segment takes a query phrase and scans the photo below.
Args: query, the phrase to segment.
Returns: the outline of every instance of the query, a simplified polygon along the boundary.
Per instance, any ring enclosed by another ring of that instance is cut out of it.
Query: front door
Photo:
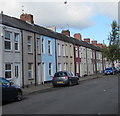
[[[16,63],[14,67],[14,78],[15,76],[14,82],[16,85],[21,86],[21,80],[20,76],[21,78],[20,71],[20,64],[18,63]]]
[[[42,74],[41,72],[42,76],[41,75],[42,79],[41,77],[42,84],[44,84],[45,78],[45,63],[42,63]]]
[[[40,73],[41,70],[40,69],[41,65],[42,64],[38,63],[38,84],[41,84],[41,74],[40,76],[41,72]]]

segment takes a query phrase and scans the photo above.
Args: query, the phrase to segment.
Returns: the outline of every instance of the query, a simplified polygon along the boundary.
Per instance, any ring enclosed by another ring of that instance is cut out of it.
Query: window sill
[[[15,51],[15,53],[20,53],[20,51]]]
[[[30,80],[34,80],[34,78],[30,78],[32,79],[27,79]]]
[[[11,50],[5,50],[5,52],[14,52]]]
[[[32,53],[27,53],[32,55],[34,54]]]

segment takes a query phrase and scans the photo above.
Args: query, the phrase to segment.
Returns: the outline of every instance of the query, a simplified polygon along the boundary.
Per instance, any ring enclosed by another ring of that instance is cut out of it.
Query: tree
[[[109,42],[109,46],[103,48],[103,57],[106,57],[108,61],[112,62],[112,66],[114,67],[114,61],[120,60],[120,54],[119,41],[119,37],[118,33],[119,29],[118,25],[116,21],[113,21],[111,25],[111,27],[112,29],[108,38]]]

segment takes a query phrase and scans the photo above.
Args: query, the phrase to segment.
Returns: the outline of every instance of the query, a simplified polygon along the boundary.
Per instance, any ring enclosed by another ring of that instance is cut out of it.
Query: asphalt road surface
[[[25,97],[25,99],[19,102],[14,102],[7,104],[3,105],[3,114],[100,114],[118,114],[118,77],[116,76],[105,76],[104,78],[90,79],[92,80],[83,81],[78,85],[73,86],[69,87],[63,87],[53,88],[48,91],[43,92],[37,92]]]

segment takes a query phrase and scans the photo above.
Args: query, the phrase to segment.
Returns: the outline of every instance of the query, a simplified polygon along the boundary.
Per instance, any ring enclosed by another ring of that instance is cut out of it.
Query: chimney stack
[[[79,39],[77,40],[82,40],[82,37],[80,33],[75,33],[74,36],[74,38]]]
[[[97,45],[97,41],[95,40],[93,40],[92,43],[93,45]]]
[[[70,31],[68,30],[62,30],[62,34],[66,35],[66,36],[70,37]]]
[[[26,21],[32,24],[34,24],[33,15],[25,13],[26,14],[23,13],[20,17],[21,20]]]
[[[90,43],[90,38],[84,38],[84,41]]]

